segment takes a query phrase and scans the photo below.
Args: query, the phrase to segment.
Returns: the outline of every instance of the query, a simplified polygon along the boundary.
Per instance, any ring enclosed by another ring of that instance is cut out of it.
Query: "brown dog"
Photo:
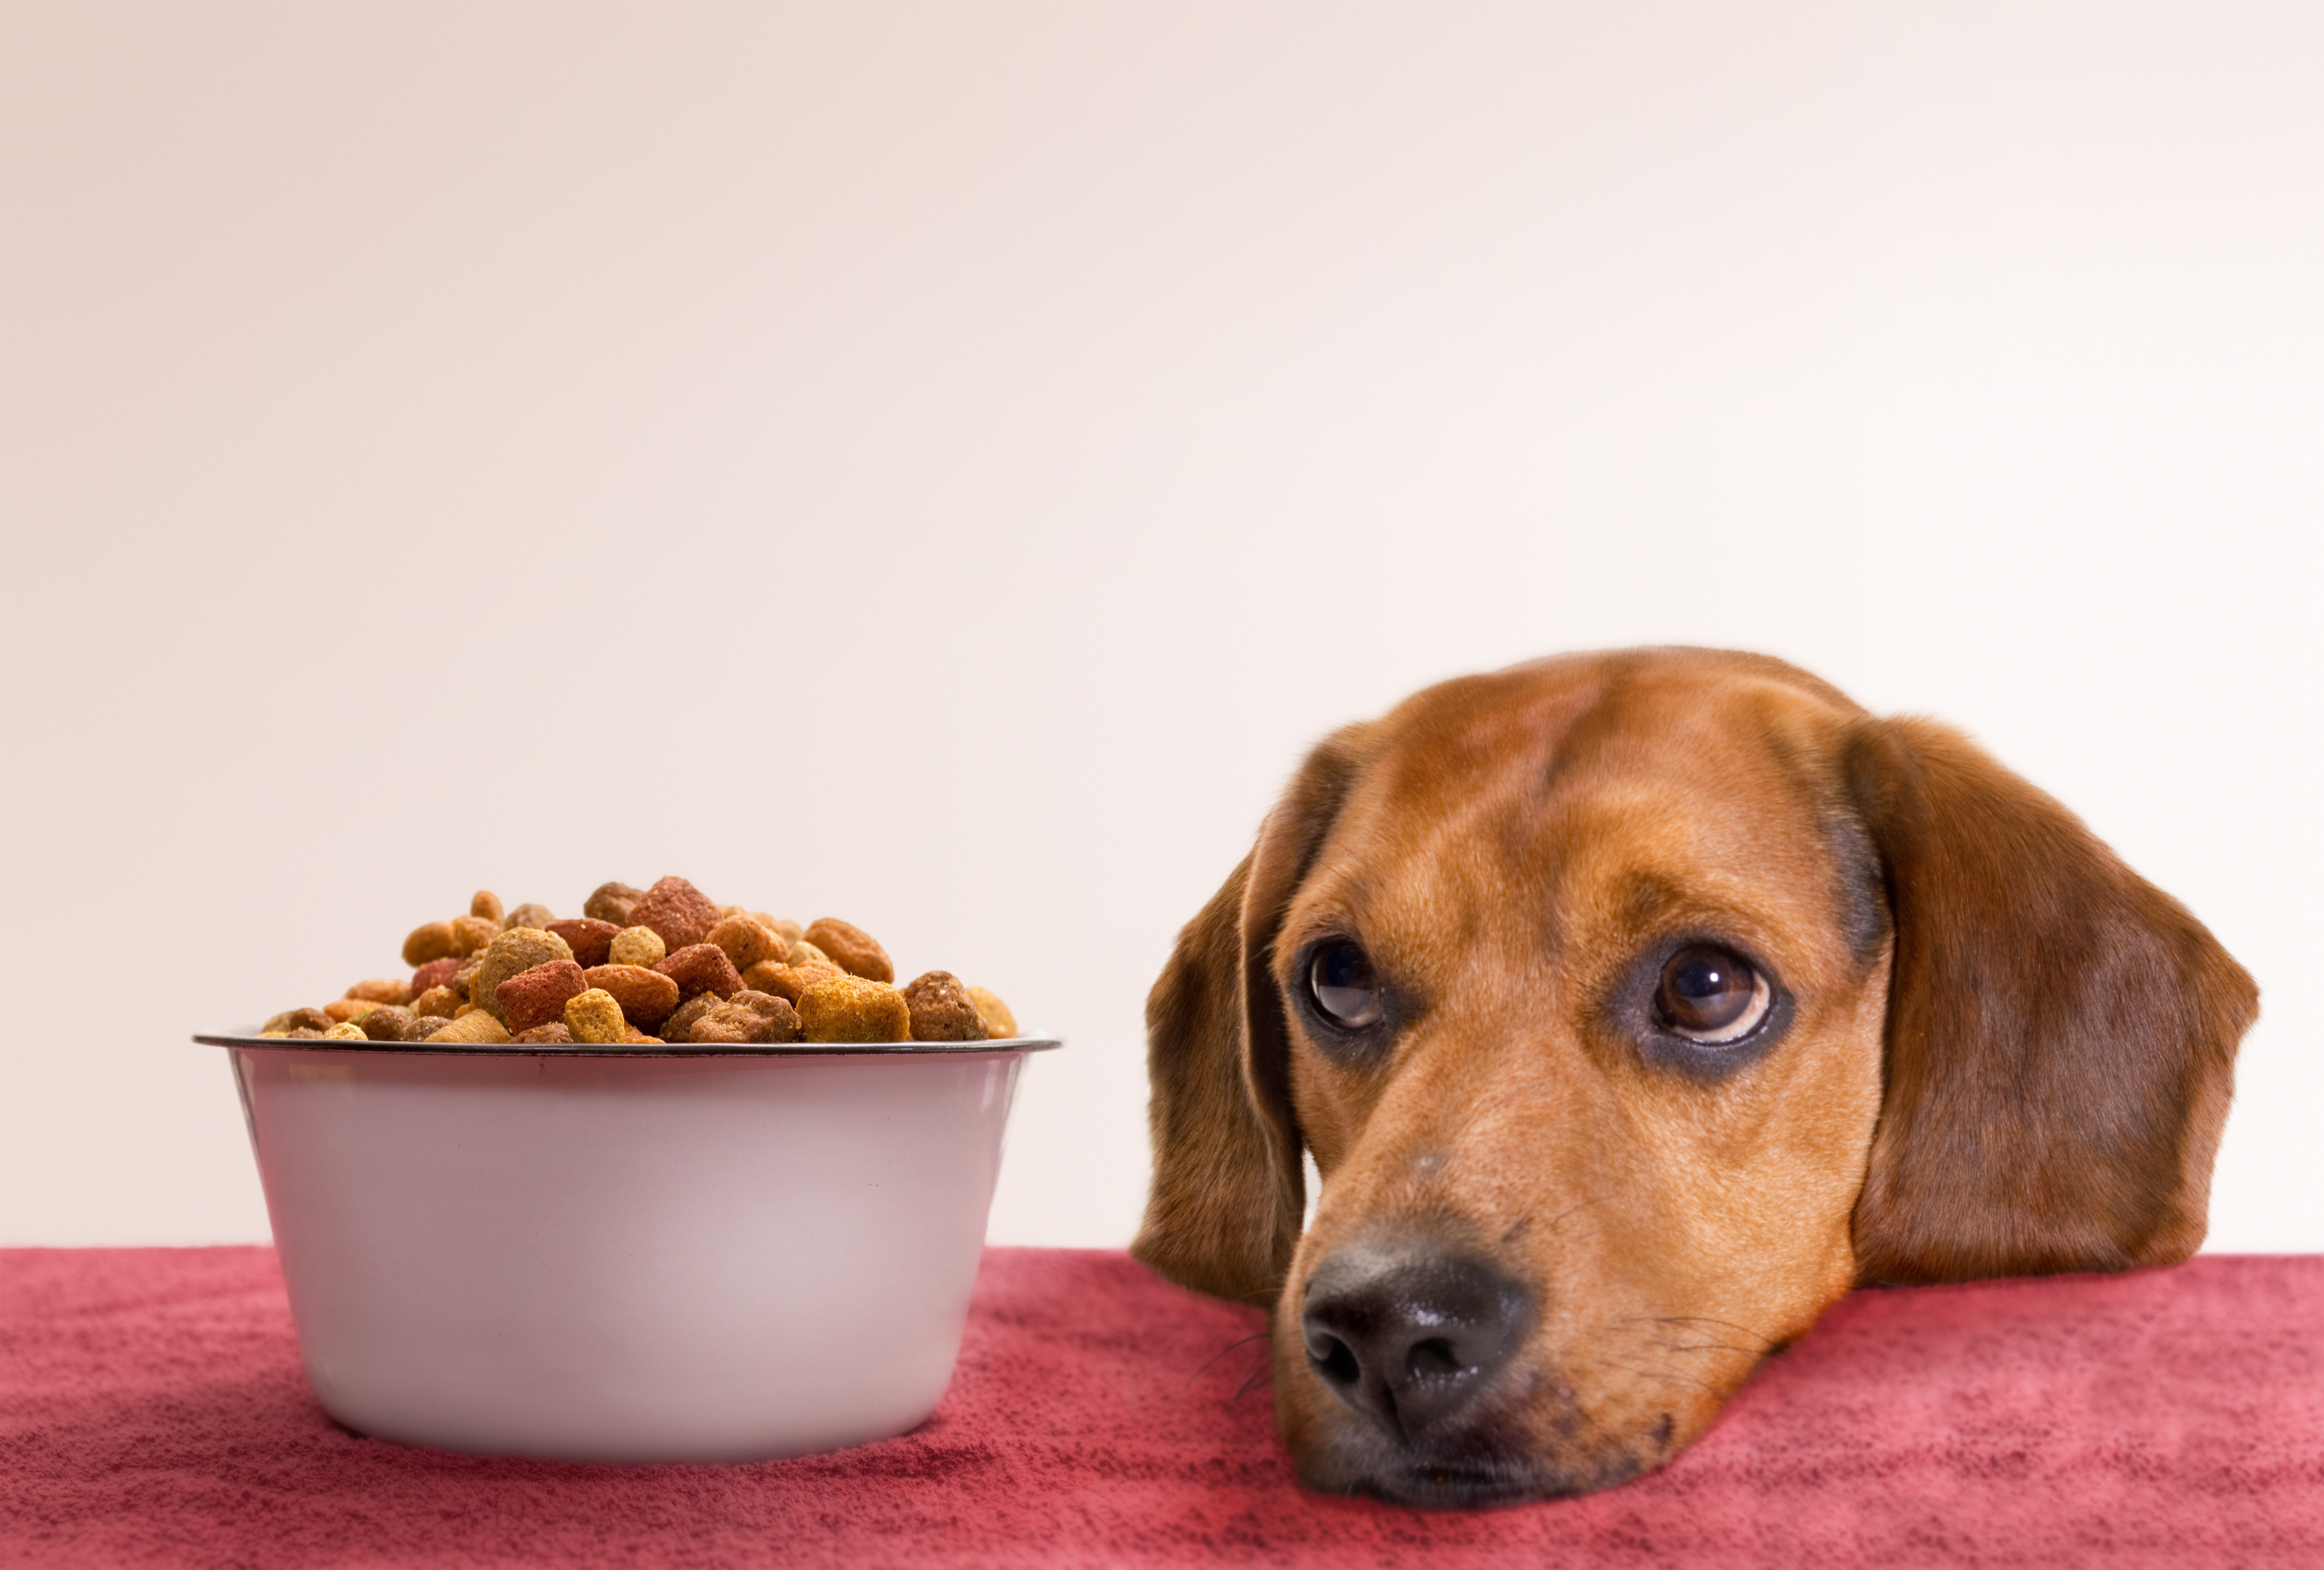
[[[1272,1308],[1278,1424],[1310,1486],[1455,1505],[1588,1492],[1655,1468],[1702,1432],[1760,1359],[1800,1336],[1851,1286],[2140,1266],[2183,1260],[2199,1245],[2236,1043],[2257,1013],[2255,984],[2185,908],[2132,873],[2059,803],[1935,723],[1874,719],[1819,679],[1761,656],[1665,649],[1558,658],[1439,685],[1318,747],[1266,822],[1253,851],[1184,933],[1148,1003],[1156,1176],[1137,1256],[1188,1287]],[[1304,1146],[1323,1182],[1304,1237]]]

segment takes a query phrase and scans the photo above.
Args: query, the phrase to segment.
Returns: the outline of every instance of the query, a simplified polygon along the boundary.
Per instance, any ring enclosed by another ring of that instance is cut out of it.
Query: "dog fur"
[[[2165,1264],[2198,1247],[2236,1048],[2258,1006],[2253,981],[2184,907],[2134,874],[2058,803],[1938,723],[1874,718],[1818,678],[1766,656],[1683,648],[1566,656],[1442,684],[1315,748],[1219,893],[1185,928],[1148,1004],[1155,1180],[1135,1254],[1175,1281],[1270,1308],[1279,1429],[1308,1484],[1425,1504],[1476,1504],[1588,1492],[1656,1467],[1701,1434],[1762,1357],[1802,1335],[1851,1287]],[[1763,1024],[1734,1051],[1674,1038],[1656,1011],[1676,951],[1704,942],[1755,966],[1772,986]],[[1353,1280],[1362,1313],[1490,1320],[1499,1363],[1468,1368],[1461,1336],[1367,1363],[1319,1329],[1319,1293],[1337,1309]],[[1349,942],[1370,957],[1383,1018],[1352,1036],[1314,1004],[1305,957]],[[1305,1232],[1302,1150],[1313,1154],[1323,1189]]]

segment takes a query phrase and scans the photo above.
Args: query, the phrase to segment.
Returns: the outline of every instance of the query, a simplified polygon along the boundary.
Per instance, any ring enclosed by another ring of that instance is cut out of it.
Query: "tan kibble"
[[[742,972],[745,989],[779,996],[771,984],[788,968],[780,959],[770,959],[761,960]]]
[[[618,1044],[625,1040],[629,1028],[620,1004],[610,992],[594,987],[567,1001],[565,1006],[565,1022],[575,1042],[588,1044]]]
[[[769,971],[755,966],[752,973],[760,978],[754,984],[746,978],[745,986],[781,997],[796,1005],[804,990],[817,980],[847,974],[825,960],[810,960],[805,963],[793,965]]]
[[[539,904],[526,903],[517,906],[502,918],[504,931],[521,927],[546,930],[557,918],[549,908]]]
[[[503,930],[497,920],[472,914],[456,919],[449,924],[454,937],[450,957],[464,957],[484,950]]]
[[[622,929],[612,941],[607,963],[650,969],[667,957],[667,946],[659,934],[647,927],[635,926]]]
[[[320,1010],[310,1008],[299,1008],[277,1014],[266,1021],[260,1033],[263,1035],[284,1035],[294,1030],[304,1028],[318,1033],[328,1028],[337,1022]]]
[[[796,921],[773,917],[765,912],[752,913],[754,918],[780,939],[787,951],[788,944],[801,939],[804,934],[804,927]]]
[[[325,1005],[322,1011],[334,1024],[355,1021],[379,1005],[370,1000],[343,997]]]
[[[895,974],[891,961],[881,945],[861,929],[837,918],[823,917],[807,926],[804,938],[842,969],[854,975],[884,983],[893,981]]]
[[[790,942],[786,954],[787,963],[793,966],[815,963],[830,965],[835,969],[844,969],[812,942],[801,939]]]
[[[805,1040],[813,1042],[898,1042],[910,1040],[910,1015],[902,994],[890,985],[863,978],[842,975],[822,978],[807,987],[796,1005]]]
[[[481,1009],[474,1009],[437,1030],[427,1038],[431,1045],[484,1045],[503,1043],[511,1040],[509,1033],[498,1019]]]
[[[503,906],[498,896],[490,891],[478,891],[472,897],[469,912],[471,915],[491,920],[497,923],[503,922]]]
[[[402,1005],[410,1002],[411,996],[408,981],[402,979],[381,978],[358,982],[347,989],[346,997],[389,1005]]]
[[[440,1016],[415,1016],[402,1041],[408,1045],[430,1039],[435,1033],[449,1025],[450,1020]]]
[[[413,930],[405,940],[401,952],[402,962],[415,969],[437,959],[453,956],[457,952],[451,922],[438,922],[427,923]]]
[[[1012,1012],[997,995],[983,987],[972,986],[966,988],[966,995],[984,1022],[991,1039],[1004,1040],[1019,1037],[1019,1028]]]
[[[632,1024],[648,1030],[656,1030],[679,1004],[681,995],[678,984],[669,977],[651,969],[631,965],[607,965],[590,969],[584,975],[589,987],[604,990],[614,996]]]
[[[448,987],[438,986],[428,989],[412,1001],[410,1007],[415,1016],[450,1018],[462,1005],[461,1001]]]
[[[746,990],[709,1010],[692,1024],[690,1042],[697,1045],[780,1044],[798,1041],[801,1030],[795,1012],[788,1002],[777,996]]]
[[[706,941],[722,949],[739,973],[785,950],[774,934],[748,914],[724,916],[712,928]]]
[[[323,1033],[321,1039],[327,1041],[364,1041],[369,1039],[361,1026],[352,1022],[344,1022],[334,1025]]]
[[[470,985],[470,999],[504,1024],[506,1016],[495,995],[500,983],[537,965],[572,959],[571,948],[558,936],[538,929],[512,928],[494,938]]]
[[[630,918],[634,904],[643,895],[644,891],[618,882],[607,882],[593,892],[585,902],[583,914],[586,917],[612,922],[619,928],[633,924]]]

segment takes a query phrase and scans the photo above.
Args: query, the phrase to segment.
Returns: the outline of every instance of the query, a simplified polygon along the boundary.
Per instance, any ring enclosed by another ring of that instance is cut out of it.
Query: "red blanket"
[[[957,1376],[936,1418],[908,1437],[829,1456],[734,1467],[555,1464],[415,1451],[350,1436],[323,1417],[302,1382],[278,1271],[270,1250],[0,1251],[0,1564],[115,1565],[474,1565],[548,1562],[637,1568],[748,1565],[2324,1565],[2324,1257],[2208,1257],[2174,1270],[1857,1294],[1752,1380],[1709,1436],[1660,1474],[1592,1498],[1477,1513],[1425,1512],[1302,1492],[1273,1437],[1268,1391],[1245,1385],[1259,1362],[1259,1315],[1183,1294],[1114,1253],[994,1248],[987,1253]]]

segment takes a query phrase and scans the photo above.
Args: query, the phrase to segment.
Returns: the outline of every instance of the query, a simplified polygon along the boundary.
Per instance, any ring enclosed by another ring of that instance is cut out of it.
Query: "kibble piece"
[[[497,987],[504,981],[534,966],[572,959],[572,951],[561,937],[536,929],[516,928],[506,931],[494,939],[470,983],[470,999],[505,1024],[505,1016],[496,996]]]
[[[525,927],[539,930],[548,930],[557,919],[548,907],[533,903],[525,903],[518,905],[503,918],[503,930]]]
[[[271,1017],[262,1028],[261,1034],[285,1034],[298,1029],[306,1028],[318,1033],[337,1023],[320,1010],[310,1008],[299,1008],[280,1013]]]
[[[901,993],[890,985],[864,978],[843,975],[820,978],[806,988],[796,1005],[806,1040],[814,1042],[894,1042],[910,1040],[910,1013]]]
[[[738,973],[780,951],[787,951],[787,945],[780,945],[774,933],[748,914],[723,917],[711,930],[705,940],[724,950]]]
[[[683,1003],[663,1022],[658,1033],[665,1042],[682,1044],[690,1042],[693,1024],[723,1001],[716,994],[703,992]]]
[[[667,957],[668,948],[659,934],[646,927],[632,926],[622,930],[612,940],[606,962],[620,965],[641,966],[650,969]]]
[[[501,1016],[512,1033],[521,1033],[551,1021],[563,1021],[566,1002],[589,988],[582,967],[570,959],[551,961],[533,966],[501,983],[494,993]]]
[[[586,1044],[616,1044],[626,1040],[632,1028],[626,1021],[622,1003],[611,993],[595,986],[567,1001],[564,1006],[564,1021],[574,1042]]]
[[[800,1040],[801,1029],[798,1016],[788,1003],[779,996],[746,990],[706,1012],[692,1026],[690,1040],[693,1044],[756,1044],[792,1042]]]
[[[407,966],[420,967],[455,953],[455,940],[451,923],[439,921],[428,923],[415,929],[406,937],[401,952],[403,961]]]
[[[576,962],[586,968],[608,962],[611,941],[622,930],[609,923],[588,918],[548,922],[543,928],[565,940],[574,955]]]
[[[643,896],[644,891],[618,882],[607,882],[595,890],[585,902],[584,915],[589,918],[612,922],[619,928],[635,924],[632,919],[632,911],[636,902]]]
[[[795,921],[775,918],[766,913],[753,913],[753,917],[780,939],[787,951],[788,944],[800,940],[804,935],[804,928]]]
[[[847,973],[827,960],[811,959],[802,963],[794,963],[770,975],[761,973],[754,989],[767,992],[781,997],[796,1005],[804,990],[817,980],[830,977],[844,976]]]
[[[724,950],[706,941],[677,949],[653,969],[678,982],[683,998],[707,992],[723,998],[742,990],[741,976]]]
[[[776,992],[772,983],[788,968],[780,959],[765,959],[742,971],[744,989],[781,996]]]
[[[439,1016],[416,1016],[403,1037],[403,1042],[407,1044],[426,1041],[450,1024],[449,1019]]]
[[[461,1005],[461,1001],[448,987],[439,985],[428,989],[415,997],[410,1009],[415,1017],[451,1017]]]
[[[365,1037],[373,1041],[399,1042],[404,1040],[416,1016],[404,1007],[393,1005],[383,1005],[366,1014],[358,1024]]]
[[[465,962],[447,985],[464,1002],[472,999],[474,978],[483,966],[484,955],[481,951]]]
[[[626,1029],[622,1040],[622,1044],[662,1044],[662,1038],[639,1031],[633,1025]]]
[[[415,969],[409,984],[413,997],[417,997],[432,987],[451,986],[454,978],[467,965],[461,958],[447,957],[429,961]]]
[[[893,965],[884,949],[867,933],[847,923],[835,918],[819,918],[806,930],[805,939],[849,973],[880,982],[893,982]]]
[[[989,1039],[987,1027],[962,984],[949,972],[938,970],[925,973],[902,989],[909,1015],[911,1039],[917,1042],[973,1042]]]
[[[503,906],[498,896],[490,891],[478,891],[472,897],[469,912],[471,915],[503,923]]]
[[[432,1045],[487,1045],[507,1042],[511,1037],[499,1020],[489,1013],[478,1007],[436,1030],[428,1039]]]
[[[662,938],[670,952],[704,941],[719,919],[716,907],[687,880],[675,876],[661,877],[633,906],[627,924],[650,927]]]
[[[968,997],[984,1022],[991,1039],[1000,1040],[1015,1039],[1019,1034],[1019,1027],[1011,1011],[999,996],[988,989],[979,987],[970,987],[965,989]]]
[[[321,1039],[328,1041],[364,1041],[369,1039],[361,1025],[351,1021],[337,1024],[322,1033]]]
[[[322,1011],[334,1024],[346,1023],[360,1019],[364,1014],[379,1005],[370,1000],[343,997],[332,1001],[325,1005]]]
[[[346,996],[381,1004],[401,1005],[409,1003],[412,995],[408,982],[401,979],[382,978],[359,982],[348,988]]]
[[[327,1032],[302,1026],[280,1033],[288,1039],[301,1040],[320,1039]],[[329,1028],[336,1029],[337,1025],[334,1025]]]
[[[814,944],[802,939],[790,942],[786,956],[787,962],[793,966],[813,963],[827,964],[843,970],[830,957]]]
[[[456,918],[450,923],[454,936],[453,955],[463,957],[478,952],[488,947],[503,930],[497,920],[472,914]]]
[[[573,1045],[576,1042],[565,1021],[561,1018],[535,1025],[515,1034],[511,1040],[517,1044],[538,1045]]]
[[[660,1025],[681,1003],[678,984],[668,976],[651,969],[624,964],[613,964],[589,969],[584,976],[590,987],[601,989],[615,998],[625,1018],[639,1028],[650,1031]]]

